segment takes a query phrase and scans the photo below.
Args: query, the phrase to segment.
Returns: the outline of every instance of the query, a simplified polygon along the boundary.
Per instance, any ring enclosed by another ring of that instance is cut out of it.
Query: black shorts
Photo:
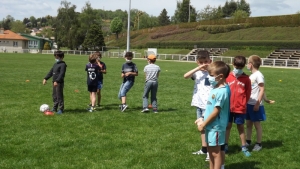
[[[98,87],[96,86],[98,85],[88,85],[88,91],[91,92],[97,92]]]

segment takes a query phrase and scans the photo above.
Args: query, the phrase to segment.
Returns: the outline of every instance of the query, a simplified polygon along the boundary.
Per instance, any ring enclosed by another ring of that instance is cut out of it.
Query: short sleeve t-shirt
[[[208,72],[206,71],[198,71],[193,74],[192,79],[195,81],[193,95],[192,99],[191,106],[195,106],[199,108],[205,109],[206,107],[207,102],[208,98],[210,92],[213,87],[210,84],[208,80]]]
[[[249,76],[251,83],[251,89],[252,87],[251,93],[250,100],[249,98],[248,104],[253,105],[255,105],[258,99],[259,91],[260,93],[259,84],[264,83],[265,83],[264,81],[264,77],[262,73],[259,71],[257,71],[253,73]],[[260,105],[263,105],[263,101],[261,101]]]
[[[124,63],[122,66],[122,71],[120,72],[124,73],[131,72],[137,72],[138,74],[138,70],[136,64],[131,62],[132,63]],[[129,75],[131,76],[124,77],[123,82],[124,83],[127,81],[133,81],[134,83],[135,77],[136,76]]]
[[[100,68],[97,64],[93,64],[90,63],[86,64],[85,72],[86,70],[87,72],[87,85],[93,86],[97,86],[98,84],[99,76],[99,72]]]
[[[154,64],[149,64],[144,67],[144,71],[146,75],[146,82],[151,81],[157,81],[158,79],[158,75],[160,71],[160,67],[158,65]]]
[[[215,119],[214,121],[213,121],[209,124],[206,127],[207,130],[222,131],[226,131],[226,126],[227,128],[229,114],[230,90],[228,86],[222,86],[224,87],[215,88],[211,90],[209,95],[206,109],[204,117],[204,120],[206,120],[210,115],[213,111],[216,106],[217,108],[217,106],[221,108],[219,114]]]

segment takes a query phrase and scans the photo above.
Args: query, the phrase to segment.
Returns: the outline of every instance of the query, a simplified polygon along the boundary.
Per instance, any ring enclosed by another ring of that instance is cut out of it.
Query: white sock
[[[225,169],[225,164],[223,164],[222,166],[221,164],[221,169]]]

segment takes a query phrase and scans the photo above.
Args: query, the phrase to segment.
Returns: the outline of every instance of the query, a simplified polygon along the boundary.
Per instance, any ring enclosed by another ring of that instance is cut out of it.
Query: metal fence
[[[300,68],[300,60],[296,59],[278,59],[262,58],[262,66],[277,67],[298,68]],[[171,54],[170,54],[158,54],[156,59],[167,60],[184,61],[195,62],[196,60],[196,56],[194,55]],[[95,52],[96,51],[88,51],[68,50],[62,50],[65,54],[74,55],[82,55],[87,56]],[[216,61],[219,60],[223,61],[228,64],[234,63],[233,62],[233,58],[235,57],[227,56],[211,56],[212,61]],[[124,52],[117,52],[103,51],[102,56],[105,57],[118,57],[120,58],[124,56]],[[13,50],[9,50],[5,51],[5,53],[37,53],[37,51],[36,50],[24,49],[17,49]],[[134,56],[134,58],[146,58],[143,54],[135,52],[133,52]],[[44,54],[54,54],[55,50],[42,50],[41,53]]]

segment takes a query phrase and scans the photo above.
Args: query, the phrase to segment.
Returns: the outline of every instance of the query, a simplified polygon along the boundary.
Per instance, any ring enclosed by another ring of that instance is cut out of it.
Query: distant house
[[[37,53],[41,52],[44,48],[45,43],[48,42],[50,46],[50,49],[52,49],[53,43],[52,41],[41,37],[34,36],[27,34],[21,33],[20,35],[27,39],[28,39],[28,48],[30,53]]]
[[[5,30],[2,28],[0,28],[0,52],[16,52],[23,53],[25,49],[29,48],[28,47],[28,39],[24,37],[9,30]]]

